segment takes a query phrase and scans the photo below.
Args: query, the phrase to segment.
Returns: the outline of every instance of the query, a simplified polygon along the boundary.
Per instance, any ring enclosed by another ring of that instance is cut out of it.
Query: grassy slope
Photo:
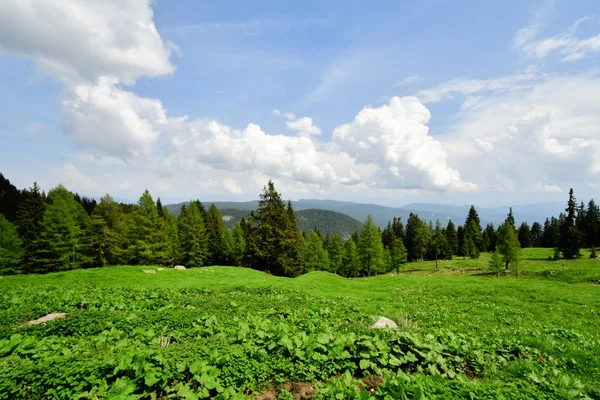
[[[545,260],[552,250],[533,249],[525,251],[522,276],[552,279],[521,279],[507,278],[497,279],[484,274],[487,255],[481,260],[457,260],[441,263],[442,271],[433,273],[433,262],[410,264],[411,273],[373,277],[369,279],[346,279],[324,272],[315,272],[293,279],[274,277],[257,271],[231,267],[212,267],[185,271],[165,270],[154,275],[142,274],[143,267],[115,267],[44,275],[10,276],[0,280],[0,290],[14,285],[75,288],[89,284],[181,289],[202,287],[220,291],[227,291],[242,286],[249,288],[277,287],[304,292],[315,298],[343,299],[360,305],[360,313],[374,317],[384,315],[396,320],[408,319],[413,328],[425,333],[442,329],[490,340],[495,337],[518,337],[523,345],[536,348],[570,366],[571,373],[592,389],[600,379],[600,326],[598,318],[600,311],[600,287],[589,284],[574,284],[569,282],[586,282],[600,278],[600,261],[586,259],[552,262]],[[518,362],[504,368],[500,368],[491,379],[513,379],[521,374]],[[32,314],[22,318],[40,317]]]

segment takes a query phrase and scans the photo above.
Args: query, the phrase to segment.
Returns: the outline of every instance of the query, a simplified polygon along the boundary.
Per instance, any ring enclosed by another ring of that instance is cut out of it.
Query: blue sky
[[[564,199],[571,186],[581,198],[593,197],[600,187],[600,4],[596,1],[341,1],[224,1],[220,2],[145,0],[91,2],[7,0],[0,5],[0,171],[22,188],[37,180],[46,190],[60,183],[78,192],[97,197],[107,192],[118,198],[135,200],[145,188],[168,202],[199,198],[207,200],[254,200],[268,179],[273,179],[286,198],[326,198],[396,205],[422,201],[502,205]]]

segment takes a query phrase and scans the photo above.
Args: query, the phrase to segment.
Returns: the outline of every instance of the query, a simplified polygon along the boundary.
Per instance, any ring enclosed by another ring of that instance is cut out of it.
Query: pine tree
[[[487,234],[489,241],[489,243],[487,251],[491,251],[491,252],[495,251],[497,243],[497,233],[492,223],[488,223],[486,226],[485,231]]]
[[[344,254],[343,243],[339,235],[335,234],[333,237],[331,246],[328,251],[329,255],[330,267],[330,271],[336,274],[338,274],[342,267]]]
[[[224,229],[222,234],[221,241],[221,249],[223,253],[223,260],[222,265],[233,266],[235,265],[234,245],[233,240],[232,233],[228,229]]]
[[[244,232],[241,223],[236,223],[232,231],[233,247],[233,258],[235,266],[243,266],[243,258],[246,246]]]
[[[392,227],[392,223],[390,222],[389,221],[386,227],[382,232],[382,241],[384,248],[385,249],[390,249],[393,243],[396,238],[395,233]],[[394,219],[395,221],[395,216]]]
[[[530,228],[527,222],[523,222],[520,226],[518,230],[518,237],[521,247],[524,248],[532,247],[533,246],[533,242],[532,235]]]
[[[472,204],[471,206],[464,226],[466,230],[469,226],[468,232],[471,238],[478,250],[477,253],[477,258],[479,257],[478,253],[485,250],[482,246],[482,229],[480,219],[476,210]],[[473,254],[476,252],[472,252]],[[467,231],[464,232],[467,233]]]
[[[488,233],[488,231],[484,229],[483,232],[482,239],[482,243],[481,247],[485,250],[483,250],[484,252],[488,252],[490,247],[490,239]]]
[[[350,278],[359,276],[360,266],[360,262],[357,247],[355,241],[351,238],[345,243],[344,250],[344,259],[341,274],[346,277],[350,277]]]
[[[323,242],[316,232],[312,232],[304,245],[304,251],[303,258],[306,271],[329,271],[329,257],[327,251],[323,246]]]
[[[521,247],[515,230],[508,220],[499,230],[498,241],[497,247],[500,253],[502,254],[506,269],[512,268],[518,278],[518,267],[520,259]]]
[[[510,207],[509,210],[509,212],[505,221],[505,223],[507,223],[511,226],[516,230],[516,224],[512,209],[512,207]]]
[[[6,219],[13,224],[14,224],[17,219],[17,212],[19,204],[21,200],[21,194],[19,190],[7,179],[0,172],[0,214],[3,214]]]
[[[402,239],[398,238],[394,240],[391,248],[389,250],[390,257],[391,263],[391,269],[395,269],[397,274],[399,274],[400,269],[407,261],[407,252],[402,240]]]
[[[246,246],[245,261],[251,268],[267,271],[275,275],[286,276],[296,276],[304,272],[301,260],[302,245],[299,240],[300,235],[298,229],[293,229],[296,224],[293,209],[287,210],[279,193],[275,190],[273,182],[269,181],[260,197],[258,208],[250,218],[250,229],[246,237]]]
[[[404,242],[405,238],[405,233],[403,224],[401,218],[398,218],[394,217],[392,223],[392,229],[394,233],[395,238],[399,238],[403,240]]]
[[[17,218],[16,223],[17,231],[22,241],[22,246],[24,253],[24,265],[23,272],[34,272],[36,269],[36,263],[33,258],[39,247],[39,240],[43,227],[43,221],[46,204],[45,195],[40,191],[39,187],[35,181],[33,185],[29,190],[23,191],[20,203],[17,209]]]
[[[586,231],[587,247],[600,246],[600,208],[595,204],[594,199],[591,199],[588,204],[586,216],[585,231]]]
[[[531,231],[532,243],[533,247],[542,247],[543,243],[543,231],[542,226],[539,222],[535,222],[532,224]]]
[[[127,247],[126,252],[129,263],[142,265],[155,264],[166,264],[167,260],[168,247],[166,226],[164,220],[160,218],[154,201],[148,190],[145,190],[130,214],[127,214],[126,221],[126,239]]]
[[[64,186],[60,185],[48,192],[47,204],[42,225],[42,231],[38,240],[38,246],[33,256],[38,268],[38,272],[49,272],[79,268],[91,264],[90,253],[89,229],[90,223],[89,216],[80,203],[76,202],[74,196]]]
[[[122,262],[124,253],[123,248],[124,216],[119,206],[110,195],[107,194],[100,199],[100,203],[95,207],[91,217],[91,246],[93,261],[94,265],[101,266],[112,265],[116,265]]]
[[[381,236],[377,227],[373,221],[372,215],[368,215],[360,234],[358,249],[359,255],[363,268],[366,268],[367,277],[370,277],[371,273],[377,271],[382,262],[383,249],[383,245],[381,241]]]
[[[197,202],[191,202],[186,206],[182,207],[177,223],[178,228],[179,250],[180,262],[189,267],[201,267],[204,265],[208,255],[208,241],[207,234],[203,219]]]
[[[458,250],[457,255],[465,257],[465,235],[463,226],[458,226],[457,230],[458,246]]]
[[[163,217],[165,222],[166,242],[165,260],[164,261],[166,265],[174,266],[181,259],[180,252],[180,247],[178,229],[178,221],[176,217],[163,206]]]
[[[222,243],[225,228],[222,216],[220,212],[214,204],[211,204],[208,209],[207,216],[205,222],[208,238],[208,254],[207,265],[220,265],[224,264],[225,259],[224,255],[223,242]]]
[[[571,259],[580,256],[580,234],[575,224],[576,201],[572,188],[569,193],[569,198],[568,205],[566,209],[567,213],[564,220],[560,226],[560,234],[557,247],[565,259]]]
[[[430,240],[428,252],[428,259],[433,260],[440,260],[438,259],[451,260],[452,258],[452,251],[441,226],[440,220],[436,221],[436,226]]]
[[[454,224],[451,219],[448,222],[447,226],[445,231],[446,239],[453,255],[458,254],[459,244],[457,232]]]
[[[23,256],[22,243],[20,238],[14,225],[10,222],[0,213],[0,274],[11,274],[18,273]]]
[[[492,256],[489,262],[489,270],[493,273],[498,277],[499,275],[502,271],[504,266],[503,263],[502,256],[499,250],[497,248],[492,255]]]
[[[157,213],[159,218],[163,219],[165,218],[165,214],[164,210],[160,197],[158,197],[156,203]]]
[[[559,234],[559,221],[555,217],[551,217],[551,219],[547,218],[544,224],[543,232],[542,237],[543,247],[550,248],[554,248],[558,246]]]
[[[471,219],[469,223],[465,227],[465,239],[464,256],[468,256],[473,259],[479,258],[480,254],[479,249],[482,243],[482,237],[481,230],[477,226],[475,219]]]
[[[587,219],[587,214],[585,205],[583,201],[581,201],[580,205],[576,208],[576,212],[575,225],[579,233],[580,245],[584,245],[587,241],[586,233],[587,233],[586,225]]]
[[[423,255],[427,248],[429,241],[430,231],[428,226],[416,214],[410,213],[407,222],[405,233],[405,238],[404,243],[407,250],[407,256],[409,261],[423,260]]]

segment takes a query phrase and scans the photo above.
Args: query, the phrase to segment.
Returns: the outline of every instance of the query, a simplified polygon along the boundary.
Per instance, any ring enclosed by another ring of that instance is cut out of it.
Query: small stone
[[[380,317],[373,325],[369,326],[369,329],[388,328],[394,329],[397,328],[397,324],[395,322],[388,318],[384,317]]]
[[[66,316],[66,314],[62,313],[52,313],[38,319],[30,321],[26,324],[30,325],[35,325],[50,321],[54,319],[67,317]]]
[[[154,270],[143,270],[144,273],[149,274],[156,274],[156,271]]]
[[[159,271],[165,271],[165,268],[161,268],[163,267],[156,269]]]
[[[182,265],[178,265],[173,268],[176,270],[185,270],[186,268],[186,267]]]

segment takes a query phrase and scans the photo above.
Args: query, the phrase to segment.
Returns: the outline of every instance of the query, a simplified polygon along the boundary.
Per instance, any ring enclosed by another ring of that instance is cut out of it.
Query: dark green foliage
[[[179,259],[181,263],[187,267],[200,267],[204,265],[208,255],[208,237],[200,210],[197,202],[190,202],[187,207],[183,205],[177,221],[179,246]]]
[[[64,186],[60,185],[48,192],[47,204],[42,224],[42,231],[37,241],[37,247],[33,255],[36,268],[36,272],[48,272],[79,268],[91,265],[92,261],[90,256],[90,219],[87,213],[79,203],[75,201],[74,197]]]
[[[115,265],[122,263],[124,256],[123,243],[125,227],[124,222],[124,216],[118,204],[107,193],[100,201],[92,213],[91,222],[91,247],[94,264],[98,266]]]
[[[343,238],[348,238],[355,232],[360,231],[362,225],[361,222],[351,217],[344,214],[332,211],[316,209],[308,209],[295,212],[298,226],[300,230],[304,229],[311,230],[317,226],[323,235],[328,235],[332,238],[334,234],[338,234]]]
[[[450,248],[453,255],[458,253],[459,246],[459,242],[457,232],[454,223],[450,220],[449,220],[444,233],[446,237],[446,240]]]
[[[359,276],[360,270],[360,266],[361,268],[357,247],[355,242],[353,239],[349,239],[344,246],[344,253],[343,264],[340,273],[343,276],[352,278]]]
[[[126,233],[127,255],[128,263],[133,264],[145,265],[154,264],[166,264],[167,262],[169,248],[165,221],[159,217],[157,208],[148,190],[145,190],[131,213],[127,214],[126,223]]]
[[[531,247],[533,247],[533,241],[532,234],[531,230],[529,226],[526,222],[523,222],[520,226],[518,230],[518,238],[522,248]]]
[[[232,251],[233,261],[235,266],[243,266],[243,258],[246,246],[245,242],[245,238],[243,229],[240,223],[236,223],[232,231],[232,245],[233,243]]]
[[[396,238],[394,230],[393,231],[391,220],[383,230],[381,235],[382,237],[382,241],[384,248],[384,249],[388,249],[392,246],[394,241]]]
[[[389,248],[390,260],[390,270],[395,270],[397,274],[400,272],[400,268],[407,262],[407,252],[402,240],[402,239],[398,238],[394,240],[393,245]]]
[[[533,247],[543,247],[543,230],[542,225],[538,222],[534,222],[532,225],[531,229],[531,233],[532,243]]]
[[[488,231],[484,229],[483,231],[482,238],[482,242],[481,246],[484,252],[488,252],[490,247],[490,239],[488,233]]]
[[[36,261],[33,259],[39,248],[40,243],[39,239],[42,234],[44,214],[46,206],[46,202],[45,195],[40,191],[39,187],[35,181],[31,189],[23,191],[21,200],[17,210],[17,220],[16,227],[22,242],[24,254],[24,267],[21,272],[34,272],[36,269]]]
[[[0,212],[9,222],[14,223],[17,219],[17,211],[21,198],[21,194],[17,188],[7,179],[0,172]]]
[[[22,261],[23,255],[22,244],[16,229],[13,224],[6,219],[1,213],[0,215],[0,274],[11,274],[19,272],[20,265]]]
[[[405,232],[405,238],[404,243],[407,250],[407,256],[409,261],[423,260],[429,242],[430,234],[431,234],[429,229],[425,222],[420,219],[418,215],[411,213],[408,219]]]
[[[514,216],[512,211],[512,207],[510,207],[509,210],[509,212],[505,221],[505,225],[507,223],[511,226],[516,230],[516,224]]]
[[[497,243],[497,233],[495,229],[493,224],[490,223],[486,225],[485,231],[487,235],[489,242],[489,244],[487,250],[492,252],[495,251]]]
[[[97,205],[97,203],[95,199],[86,197],[85,196],[81,196],[77,193],[72,193],[76,202],[82,205],[82,206],[88,215],[91,215]]]
[[[559,236],[560,236],[559,229],[559,225],[558,221],[555,217],[551,217],[551,219],[547,218],[544,224],[543,232],[542,237],[542,246],[544,247],[553,248],[558,246]]]
[[[165,217],[165,211],[160,198],[159,196],[157,199],[156,205],[157,211],[159,218],[164,219]]]
[[[569,201],[566,209],[567,213],[564,220],[560,225],[560,234],[557,246],[565,259],[572,259],[580,256],[581,235],[575,224],[576,201],[572,188],[569,193]]]
[[[501,273],[504,268],[502,256],[499,250],[497,248],[492,255],[492,256],[489,262],[489,270],[497,276]]]
[[[245,263],[252,268],[267,271],[275,275],[286,276],[297,276],[303,272],[301,257],[302,248],[299,231],[295,226],[295,215],[292,208],[288,205],[287,211],[279,193],[275,190],[273,182],[269,181],[260,197],[258,209],[249,217],[250,227],[246,237],[246,244]]]
[[[327,250],[324,247],[321,239],[316,232],[313,231],[304,243],[303,250],[304,251],[303,256],[304,266],[306,271],[329,271],[329,258]]]
[[[436,221],[436,227],[428,245],[427,258],[430,260],[452,260],[453,253],[448,241],[439,221]]]
[[[343,243],[341,238],[337,233],[333,237],[331,245],[328,250],[329,255],[330,269],[331,272],[338,274],[342,268],[344,255]]]
[[[509,267],[514,271],[516,276],[518,277],[518,269],[521,251],[521,246],[516,232],[512,225],[507,221],[499,230],[497,247],[501,255],[502,254],[505,265],[505,269],[509,269]]]
[[[371,272],[377,272],[382,264],[383,262],[383,245],[381,241],[381,235],[371,216],[369,215],[366,220],[361,231],[358,246],[357,245],[359,256],[363,270],[367,277],[370,277]]]
[[[226,229],[224,225],[222,216],[219,210],[212,203],[208,209],[205,222],[208,241],[208,252],[207,265],[225,265],[225,250],[223,244],[224,233]]]
[[[465,239],[465,235],[463,226],[458,226],[457,231],[458,246],[458,250],[457,255],[465,257],[465,252],[464,254],[465,246],[465,242],[464,244]]]
[[[479,258],[480,254],[479,250],[482,244],[482,235],[481,231],[478,227],[475,219],[471,219],[469,223],[465,226],[464,235],[464,239],[463,256],[467,256],[473,259]]]
[[[585,228],[585,234],[587,241],[587,246],[591,247],[594,246],[600,246],[600,209],[595,203],[593,199],[591,199],[588,204],[586,215]]]

